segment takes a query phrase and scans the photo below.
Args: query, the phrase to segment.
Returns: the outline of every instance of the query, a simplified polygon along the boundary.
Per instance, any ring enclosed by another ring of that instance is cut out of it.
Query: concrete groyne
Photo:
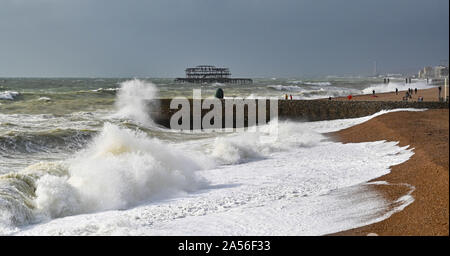
[[[435,109],[448,108],[450,104],[443,102],[417,102],[395,101],[339,101],[317,100],[280,100],[276,101],[278,105],[278,118],[281,120],[314,121],[340,119],[361,117],[373,114],[382,110],[402,108],[418,108]],[[179,109],[171,109],[170,106],[171,99],[162,99],[149,102],[149,109],[151,118],[158,124],[170,128],[170,120],[173,114],[179,111]],[[266,120],[270,119],[270,100],[254,100],[256,103],[256,111],[258,111],[258,106],[261,106],[261,101],[265,101],[266,115]],[[193,101],[189,99],[190,109],[190,128],[193,129]],[[245,127],[249,125],[248,108],[245,108],[244,115]],[[234,106],[233,111],[233,127],[239,127],[242,125],[236,124],[236,109]],[[201,109],[199,112],[202,118],[212,110],[208,109]],[[221,100],[222,106],[222,115],[225,116],[225,100]],[[222,119],[222,127],[225,128],[225,118]],[[259,125],[260,120],[256,117],[256,121]]]

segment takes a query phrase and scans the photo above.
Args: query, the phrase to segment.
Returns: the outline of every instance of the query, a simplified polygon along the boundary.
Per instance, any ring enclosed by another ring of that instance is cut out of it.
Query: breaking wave
[[[157,87],[152,83],[137,79],[133,79],[135,80],[130,80],[120,83],[120,88],[117,93],[116,98],[115,104],[117,111],[114,117],[131,119],[136,122],[145,126],[153,126],[154,124],[149,115],[149,106],[148,102],[153,99],[157,98],[158,91]]]
[[[269,85],[266,87],[280,91],[292,91],[297,92],[304,91],[304,89],[298,86],[294,86],[280,85]]]
[[[0,92],[0,100],[14,100],[18,95],[19,97],[20,93],[15,91],[2,91],[4,92]]]
[[[329,86],[333,84],[329,82],[304,82],[303,84],[307,85],[320,86]]]
[[[107,123],[99,135],[95,137],[85,150],[79,152],[73,158],[63,162],[43,162],[32,165],[20,172],[0,176],[0,224],[15,225],[21,225],[64,216],[108,210],[128,208],[146,202],[194,191],[204,186],[206,182],[195,174],[195,170],[203,169],[201,162],[181,151],[165,145],[158,140],[147,137],[144,133],[123,128]]]
[[[30,153],[37,151],[49,152],[60,147],[68,148],[78,152],[65,161],[36,163],[21,171],[0,176],[0,233],[5,233],[20,226],[66,216],[110,210],[126,209],[143,204],[182,195],[207,187],[208,183],[197,171],[207,169],[221,165],[234,165],[261,159],[268,159],[274,154],[294,149],[313,147],[321,144],[326,138],[315,125],[322,125],[328,129],[343,127],[337,120],[311,123],[299,123],[287,122],[273,123],[260,127],[258,132],[244,132],[221,136],[209,137],[192,141],[184,140],[178,143],[159,140],[137,129],[133,130],[110,123],[105,123],[100,131],[87,131],[68,129],[37,132],[13,132],[3,134],[0,138],[0,150]],[[113,117],[130,119],[142,126],[152,126],[153,122],[148,115],[149,101],[156,98],[158,91],[152,83],[135,79],[121,83],[116,95],[116,112]],[[22,117],[8,116],[5,120],[13,124],[16,119],[23,123]],[[274,88],[286,89],[302,90],[300,86],[278,86]],[[50,122],[55,117],[47,118],[41,116],[36,123]],[[353,120],[353,124],[365,121],[369,116],[364,119]],[[35,116],[30,119],[30,124],[35,124]],[[277,136],[273,137],[273,130],[278,130]],[[304,90],[303,93],[315,93]],[[393,146],[388,146],[384,152]],[[167,132],[168,137],[173,133]]]
[[[317,86],[330,86],[333,84],[330,82],[306,82],[299,80],[295,80],[297,81],[290,81],[287,83],[298,84],[308,85]]]
[[[0,152],[11,152],[28,153],[45,152],[49,153],[63,151],[75,151],[80,149],[87,144],[88,141],[92,138],[95,133],[95,131],[67,129],[55,129],[55,130],[36,132],[24,132],[12,131],[0,136]]]
[[[91,90],[92,92],[107,93],[115,94],[119,89],[120,88],[99,88],[97,89]]]
[[[47,102],[51,101],[51,98],[47,97],[42,97],[38,98],[38,101],[42,101]]]

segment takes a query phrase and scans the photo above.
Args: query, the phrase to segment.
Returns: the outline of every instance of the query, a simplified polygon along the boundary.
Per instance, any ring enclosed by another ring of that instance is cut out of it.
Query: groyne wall
[[[355,118],[370,115],[383,110],[402,108],[418,108],[435,109],[448,108],[450,104],[443,102],[425,102],[385,101],[339,101],[317,100],[277,100],[278,112],[278,118],[282,120],[311,121],[330,120],[336,119]],[[170,128],[170,119],[181,107],[174,109],[170,108],[171,99],[162,99],[149,102],[149,110],[151,118],[158,124]],[[270,101],[268,100],[254,100],[256,104],[256,113],[260,105],[266,107],[266,120],[271,119],[270,110]],[[222,122],[222,128],[226,128],[225,119],[226,111],[225,100],[221,100]],[[194,120],[193,115],[194,103],[189,99],[190,129],[192,129]],[[244,107],[244,126],[249,126],[248,108]],[[236,108],[233,106],[233,127],[238,127],[243,126],[236,123]],[[201,109],[199,112],[202,118],[212,109]],[[259,125],[260,121],[256,116],[256,121]],[[265,101],[265,106],[261,102]]]

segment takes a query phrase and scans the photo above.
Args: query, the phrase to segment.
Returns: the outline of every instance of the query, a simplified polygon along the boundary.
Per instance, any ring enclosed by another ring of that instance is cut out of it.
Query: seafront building
[[[443,79],[449,76],[449,66],[439,65],[434,67],[428,66],[424,67],[423,69],[419,70],[418,74],[418,78],[423,79]]]
[[[439,65],[441,66],[436,66],[434,69],[435,75],[434,73],[435,78],[443,78],[448,77],[449,72],[449,68],[445,66]]]

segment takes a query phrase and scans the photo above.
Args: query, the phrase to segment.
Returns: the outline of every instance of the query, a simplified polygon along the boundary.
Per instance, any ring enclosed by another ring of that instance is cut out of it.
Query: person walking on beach
[[[398,88],[396,88],[396,95],[398,95]]]
[[[290,100],[294,99],[293,98],[291,94],[290,95]]]
[[[439,93],[439,101],[441,99],[441,95],[442,87],[440,86],[438,87]]]
[[[416,87],[415,89],[415,94],[417,94],[417,90],[418,91]]]
[[[375,95],[375,90],[373,90],[373,95]]]
[[[285,94],[285,100],[288,100],[288,94]]]

